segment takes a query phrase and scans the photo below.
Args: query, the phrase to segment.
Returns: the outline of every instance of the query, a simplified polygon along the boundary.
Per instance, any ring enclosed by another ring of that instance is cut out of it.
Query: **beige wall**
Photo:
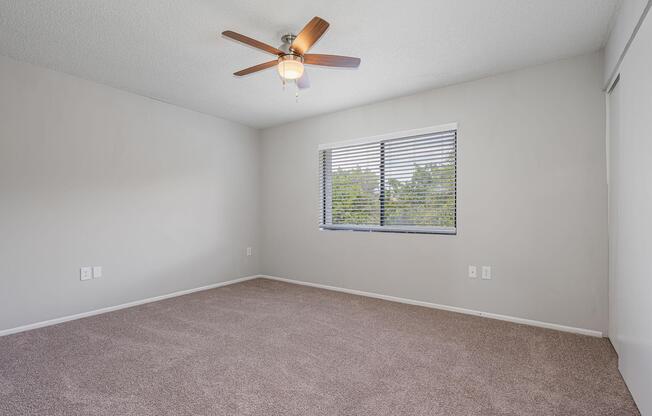
[[[607,196],[605,162],[605,102],[602,87],[602,55],[598,53],[326,115],[264,130],[262,144],[262,271],[270,275],[384,294],[600,331],[607,329]],[[458,236],[324,231],[318,229],[319,196],[317,147],[321,143],[346,140],[453,122],[459,123]],[[468,279],[466,270],[468,265],[493,265],[493,280]]]
[[[604,110],[600,54],[593,54],[310,119],[262,131],[262,145],[257,130],[0,57],[0,330],[261,272],[279,276],[600,331],[607,328],[607,260]],[[458,236],[318,231],[317,148],[320,144],[452,122],[459,122]],[[465,277],[468,264],[493,266],[494,279],[487,281]],[[81,265],[103,265],[104,278],[79,282]],[[245,257],[246,246],[254,246],[254,257]]]
[[[258,273],[259,138],[256,130],[37,67],[0,57],[0,330]],[[105,273],[102,279],[80,282],[79,267],[83,265],[102,265]],[[254,246],[254,257],[245,257],[246,246]]]

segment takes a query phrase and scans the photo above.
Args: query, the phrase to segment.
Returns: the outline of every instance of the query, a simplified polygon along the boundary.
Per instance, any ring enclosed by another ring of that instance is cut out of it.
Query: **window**
[[[320,214],[320,228],[330,230],[346,230],[456,234],[456,166],[457,128],[455,124],[438,128],[425,129],[341,144],[320,146],[319,157],[321,207]]]

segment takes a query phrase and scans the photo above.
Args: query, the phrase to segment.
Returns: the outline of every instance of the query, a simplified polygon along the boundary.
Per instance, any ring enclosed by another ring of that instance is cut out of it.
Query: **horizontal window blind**
[[[410,232],[455,234],[456,230],[456,159],[457,130],[439,132],[334,147],[319,150],[320,192],[320,228],[325,229],[343,229],[348,230]]]

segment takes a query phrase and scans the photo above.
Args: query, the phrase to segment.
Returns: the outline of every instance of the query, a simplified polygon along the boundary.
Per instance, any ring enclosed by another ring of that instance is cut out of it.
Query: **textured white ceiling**
[[[326,1],[282,0],[0,0],[0,53],[15,58],[256,127],[264,127],[362,104],[597,50],[602,47],[608,33],[609,21],[619,0],[330,0]],[[230,29],[277,46],[283,33],[296,32],[315,14],[331,22],[331,27],[311,52],[360,56],[363,62],[358,70],[338,70],[308,67],[313,88],[302,93],[297,103],[293,88],[283,89],[274,68],[241,79],[231,75],[234,71],[268,60],[272,56],[222,38],[219,32]]]

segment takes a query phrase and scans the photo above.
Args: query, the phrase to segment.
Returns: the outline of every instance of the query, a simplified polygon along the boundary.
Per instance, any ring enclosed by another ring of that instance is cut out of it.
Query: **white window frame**
[[[458,231],[457,214],[459,205],[457,195],[458,171],[459,152],[458,151],[458,123],[448,123],[440,125],[408,130],[400,131],[357,139],[319,144],[318,147],[318,153],[324,150],[347,146],[373,143],[422,135],[435,134],[450,131],[456,131],[455,148],[455,179],[456,183],[455,198],[455,228],[435,227],[413,226],[359,225],[351,225],[327,224],[332,221],[332,218],[324,218],[329,215],[333,215],[325,208],[333,203],[328,200],[332,197],[332,192],[327,191],[329,186],[328,182],[330,178],[325,172],[321,172],[319,182],[323,176],[327,182],[324,187],[320,186],[320,208],[322,215],[320,218],[320,230],[380,232],[401,233],[433,234],[456,235]]]

